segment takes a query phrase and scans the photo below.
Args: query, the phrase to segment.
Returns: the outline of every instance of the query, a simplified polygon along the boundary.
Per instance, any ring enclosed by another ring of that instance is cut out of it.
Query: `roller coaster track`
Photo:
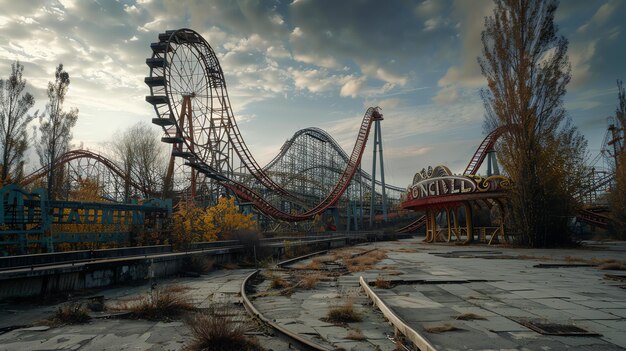
[[[595,209],[590,207],[589,209],[582,209],[577,211],[576,216],[577,220],[593,225],[603,228],[607,228],[611,219],[606,215],[598,212],[608,212],[608,208],[599,208]]]
[[[346,166],[337,183],[327,197],[316,206],[302,213],[294,214],[284,212],[274,206],[248,187],[241,183],[219,174],[216,179],[242,199],[253,203],[260,211],[269,216],[276,219],[288,221],[300,221],[309,219],[326,210],[337,202],[344,193],[358,168],[362,157],[373,121],[383,118],[376,108],[369,108],[363,118],[355,144]],[[209,177],[212,169],[205,169],[201,166],[196,168],[202,172],[206,172]]]
[[[483,140],[474,154],[462,175],[475,175],[482,164],[488,152],[492,151],[495,144],[499,137],[505,132],[508,127],[506,126],[501,126],[490,132]],[[397,230],[398,233],[406,233],[415,231],[426,224],[426,216],[422,216],[413,222]]]
[[[195,31],[188,29],[178,29],[159,34],[159,42],[151,44],[153,55],[145,62],[151,69],[150,77],[146,78],[145,82],[150,87],[152,95],[146,97],[146,101],[153,104],[159,118],[153,123],[163,125],[175,124],[176,130],[169,138],[181,139],[186,144],[188,156],[184,157],[193,168],[204,173],[209,177],[218,180],[228,176],[223,170],[207,164],[206,151],[198,147],[195,143],[204,142],[208,144],[209,140],[200,141],[183,128],[184,117],[191,119],[199,117],[186,115],[184,111],[180,115],[181,121],[172,120],[178,113],[177,106],[185,106],[185,102],[181,104],[173,100],[181,97],[172,95],[175,87],[169,85],[170,77],[178,73],[169,69],[175,65],[176,51],[180,48],[189,50],[197,53],[197,65],[204,68],[206,77],[208,83],[203,88],[208,90],[199,92],[198,96],[208,97],[210,102],[209,116],[204,116],[212,126],[217,119],[225,126],[220,132],[225,132],[230,144],[245,168],[266,187],[286,197],[293,197],[269,177],[258,164],[244,141],[234,116],[231,106],[222,69],[215,53],[206,40]],[[199,133],[200,122],[193,133]],[[194,126],[190,124],[189,129],[193,130]],[[210,153],[209,157],[216,156]],[[164,109],[164,104],[169,107]]]
[[[132,187],[141,191],[145,194],[156,197],[160,195],[153,192],[132,180],[128,178],[123,170],[113,162],[104,156],[90,151],[78,149],[80,150],[72,150],[63,154],[51,166],[44,166],[28,175],[20,182],[20,186],[26,186],[33,183],[35,181],[46,176],[51,168],[57,169],[72,161],[79,159],[92,159],[103,165],[116,175],[125,181]]]
[[[208,146],[211,141],[208,137],[215,133],[215,125],[219,123],[229,142],[242,164],[264,187],[290,199],[296,198],[272,179],[256,161],[244,141],[234,116],[228,95],[223,71],[213,50],[205,39],[196,32],[189,29],[180,29],[158,34],[159,42],[151,43],[152,57],[145,62],[150,68],[150,76],[144,80],[150,88],[151,94],[145,100],[153,105],[158,117],[152,122],[163,126],[169,136],[165,141],[186,145],[186,151],[179,154],[187,160],[187,165],[213,179],[232,191],[241,198],[251,202],[262,212],[274,218],[290,221],[306,220],[326,210],[338,201],[347,188],[359,166],[372,123],[382,117],[377,108],[369,108],[365,114],[352,152],[346,166],[337,183],[327,197],[316,206],[300,214],[292,214],[281,211],[245,185],[235,180],[232,174],[215,166],[212,158],[216,157]],[[205,99],[210,103],[199,108],[193,108],[190,99]],[[188,72],[196,72],[204,71],[203,83],[199,85]],[[175,126],[174,133],[169,126]],[[197,111],[196,115],[192,116],[193,111]],[[194,126],[191,121],[196,121]]]
[[[475,175],[478,170],[482,164],[488,152],[492,151],[495,144],[499,137],[505,132],[508,127],[506,126],[502,126],[495,129],[488,134],[482,142],[474,154],[462,175]]]
[[[266,172],[270,171],[285,155],[300,136],[308,135],[328,143],[339,155],[346,163],[350,160],[347,154],[335,139],[325,131],[319,128],[313,127],[298,130],[289,140],[288,140],[282,145],[279,152],[263,169]],[[399,192],[403,192],[407,189],[392,185],[386,184],[387,189]],[[368,172],[360,171],[364,179],[371,183],[371,176]],[[382,183],[378,180],[376,180],[376,185],[382,186]]]

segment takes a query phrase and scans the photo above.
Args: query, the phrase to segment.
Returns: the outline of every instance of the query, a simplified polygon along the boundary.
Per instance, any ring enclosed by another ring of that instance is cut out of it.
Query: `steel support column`
[[[381,195],[382,195],[381,202],[383,215],[383,219],[386,223],[387,219],[386,196],[384,170],[384,163],[382,143],[382,136],[380,124],[380,119],[374,120],[374,135],[372,167],[371,182],[370,215],[370,227],[372,227],[375,214],[376,180],[377,148],[380,160],[381,176],[381,186],[382,190]]]

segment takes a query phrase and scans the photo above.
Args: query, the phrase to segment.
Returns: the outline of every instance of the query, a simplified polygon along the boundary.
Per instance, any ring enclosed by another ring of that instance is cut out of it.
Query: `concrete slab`
[[[606,308],[602,308],[599,310],[612,315],[620,317],[620,319],[626,318],[626,308],[620,308],[614,309]]]
[[[566,313],[573,315],[572,319],[579,320],[609,320],[613,319],[617,320],[622,318],[613,314],[607,313],[600,310],[588,309],[572,309],[574,310],[565,309],[561,310],[561,312]]]

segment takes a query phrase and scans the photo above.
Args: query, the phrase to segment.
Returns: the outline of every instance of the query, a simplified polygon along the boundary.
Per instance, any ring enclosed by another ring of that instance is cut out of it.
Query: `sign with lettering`
[[[459,176],[443,176],[441,177],[429,178],[421,181],[409,187],[407,192],[409,199],[418,199],[433,196],[440,196],[476,192],[476,183],[470,178]]]

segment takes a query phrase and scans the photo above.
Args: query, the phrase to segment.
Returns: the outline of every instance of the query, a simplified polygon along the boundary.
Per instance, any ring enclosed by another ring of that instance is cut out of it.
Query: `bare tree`
[[[623,81],[617,80],[618,92],[618,105],[616,109],[616,116],[613,127],[612,143],[615,160],[615,185],[610,194],[611,216],[611,224],[610,228],[613,235],[622,240],[626,239],[626,146],[625,133],[626,123],[626,91],[623,86]]]
[[[36,117],[37,113],[29,116],[28,112],[33,106],[35,102],[34,98],[29,92],[25,92],[26,82],[23,78],[23,73],[24,67],[18,60],[11,65],[12,72],[7,80],[0,80],[0,163],[0,185],[2,185],[19,180],[22,176],[24,162],[23,157],[28,146],[27,127],[30,122]]]
[[[164,180],[167,164],[168,156],[166,148],[159,140],[160,132],[145,122],[139,122],[128,129],[119,136],[113,143],[113,149],[115,153],[115,157],[127,176],[143,187],[143,196],[148,197],[152,194],[163,192]],[[126,189],[127,196],[130,195],[130,190],[127,184]]]
[[[54,200],[58,195],[60,191],[60,182],[52,166],[59,158],[63,154],[69,150],[70,142],[72,139],[72,129],[76,124],[78,117],[78,109],[72,108],[69,112],[63,111],[63,103],[70,84],[69,74],[63,70],[63,65],[60,63],[56,69],[54,82],[49,82],[47,92],[49,102],[46,106],[46,110],[44,114],[39,117],[39,130],[41,134],[36,149],[42,166],[50,166],[47,177],[48,197]]]
[[[496,7],[493,16],[485,18],[485,28],[482,33],[483,55],[478,59],[483,75],[487,78],[488,88],[480,91],[486,110],[485,128],[491,130],[500,126],[509,126],[498,147],[499,157],[506,171],[516,185],[511,195],[510,225],[521,232],[523,242],[533,246],[552,246],[569,240],[567,221],[573,215],[576,205],[572,195],[581,183],[586,152],[586,141],[570,121],[563,106],[563,97],[570,79],[570,66],[567,55],[568,41],[562,36],[558,36],[554,18],[559,3],[554,0],[495,0]]]

